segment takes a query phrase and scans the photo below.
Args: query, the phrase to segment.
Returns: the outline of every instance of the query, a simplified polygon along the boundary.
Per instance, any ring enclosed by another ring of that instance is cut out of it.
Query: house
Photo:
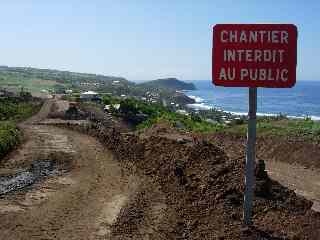
[[[16,95],[12,92],[6,91],[5,89],[0,89],[0,98],[14,97]]]
[[[114,81],[112,81],[112,85],[116,85],[120,83],[120,81],[116,80]]]
[[[175,111],[178,113],[184,115],[189,115],[189,113],[185,110],[180,109]]]
[[[80,94],[80,99],[83,99],[90,100],[94,98],[98,97],[98,93],[97,93],[93,91],[88,91]]]
[[[102,100],[99,96],[99,94],[93,91],[86,91],[88,92],[81,93],[80,96],[80,100],[87,101],[94,101],[101,102]]]

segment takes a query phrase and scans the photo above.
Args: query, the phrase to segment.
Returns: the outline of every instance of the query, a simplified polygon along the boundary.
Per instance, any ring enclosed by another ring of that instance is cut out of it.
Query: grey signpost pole
[[[249,87],[249,105],[248,120],[247,143],[246,157],[245,176],[245,183],[244,206],[244,224],[248,226],[252,224],[252,210],[253,206],[254,188],[254,184],[255,178],[254,174],[255,166],[255,155],[256,133],[256,121],[257,99],[257,88],[253,87]]]

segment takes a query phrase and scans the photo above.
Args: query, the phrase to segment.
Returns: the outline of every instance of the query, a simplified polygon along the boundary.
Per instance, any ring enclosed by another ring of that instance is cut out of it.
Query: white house
[[[99,97],[98,93],[97,93],[93,91],[86,91],[88,92],[81,93],[80,98],[80,99],[87,100],[91,100],[99,98]]]
[[[180,109],[175,111],[178,113],[184,115],[189,115],[189,113],[185,110]]]

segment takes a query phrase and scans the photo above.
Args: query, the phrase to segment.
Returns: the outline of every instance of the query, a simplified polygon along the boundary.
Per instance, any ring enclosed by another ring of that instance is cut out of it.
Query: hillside
[[[168,78],[164,79],[159,79],[151,81],[146,82],[139,84],[141,86],[153,89],[156,88],[166,88],[174,90],[196,90],[196,88],[194,84],[192,83],[187,83],[183,81],[179,80],[175,78]]]
[[[108,76],[92,74],[71,72],[69,71],[63,71],[47,69],[41,69],[26,67],[16,67],[0,66],[0,87],[12,89],[16,89],[22,87],[29,91],[34,92],[39,92],[43,90],[61,91],[66,88],[79,88],[83,86],[99,86],[107,84],[111,85],[113,81],[123,82],[127,84],[129,83],[127,80],[121,77]]]
[[[163,104],[163,102],[170,103],[175,103],[184,106],[184,105],[194,103],[194,100],[185,95],[186,94],[176,92],[175,90],[182,89],[191,89],[193,85],[188,84],[178,80],[174,79],[165,80],[167,84],[161,84],[162,80],[155,81],[158,85],[152,88],[152,84],[148,84],[144,85],[131,82],[122,77],[108,76],[75,72],[46,69],[41,69],[25,67],[14,67],[0,66],[0,89],[3,88],[13,91],[20,90],[21,88],[34,94],[42,92],[52,92],[60,94],[65,92],[66,89],[71,89],[75,92],[81,92],[91,90],[103,94],[116,96],[133,97],[139,99],[144,99],[151,102]]]

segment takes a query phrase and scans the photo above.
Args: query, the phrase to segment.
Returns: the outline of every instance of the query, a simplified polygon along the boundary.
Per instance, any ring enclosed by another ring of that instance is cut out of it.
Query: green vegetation
[[[216,110],[201,111],[198,113],[190,112],[186,115],[169,110],[169,109],[158,104],[154,104],[130,98],[126,99],[108,97],[103,100],[105,104],[120,104],[120,108],[118,110],[114,109],[111,110],[113,114],[123,118],[134,123],[138,129],[150,128],[151,126],[160,122],[166,122],[180,130],[184,131],[203,132],[210,132],[223,131],[236,134],[246,135],[247,129],[247,122],[246,118],[240,118],[232,119],[232,116]],[[296,137],[320,140],[320,122],[313,121],[309,118],[301,119],[289,119],[283,115],[272,117],[258,117],[257,122],[257,132],[258,136],[275,136]],[[223,119],[226,119],[231,123],[225,124]],[[204,119],[212,119],[213,121],[209,122]]]
[[[2,158],[20,142],[20,135],[19,131],[14,123],[9,121],[0,121],[0,159]]]
[[[130,97],[138,98],[142,100],[145,99],[151,102],[156,102],[161,104],[165,103],[169,104],[173,102],[182,106],[190,103],[194,103],[194,100],[179,92],[174,91],[180,89],[192,89],[194,88],[193,84],[185,83],[175,79],[159,80],[165,82],[162,87],[153,85],[153,80],[151,85],[136,84],[121,77],[108,76],[92,74],[71,72],[46,69],[40,69],[25,67],[14,67],[0,66],[0,88],[4,88],[12,91],[16,91],[22,88],[35,94],[41,93],[45,94],[50,93],[64,94],[66,90],[70,89],[74,92],[81,92],[91,90],[103,94],[111,94],[115,96],[119,96],[123,95]]]
[[[49,78],[45,78],[41,75],[36,74],[35,72],[29,71],[28,70],[22,71],[22,68],[14,68],[0,67],[0,86],[8,89],[15,90],[19,90],[22,88],[26,89],[31,92],[35,93],[36,92],[38,93],[45,89],[48,90],[54,90],[55,86],[63,86],[63,84],[59,84],[58,82],[54,80]]]
[[[16,125],[17,122],[27,118],[34,114],[34,113],[40,109],[40,104],[31,102],[23,102],[17,98],[10,98],[6,99],[1,99],[0,102],[0,159],[3,157],[19,143],[21,139],[20,133]]]
[[[71,88],[75,89],[79,89],[82,83],[88,84],[92,83],[93,85],[87,87],[99,86],[106,82],[110,83],[115,80],[123,82],[128,82],[123,78],[115,77],[92,74],[78,73],[66,71],[62,71],[46,69],[41,69],[22,67],[14,67],[0,66],[0,86],[11,90],[16,89],[24,88],[33,93],[38,93],[42,91],[42,90],[55,91],[59,93],[63,93],[65,89]]]
[[[231,132],[237,134],[246,135],[247,129],[247,122],[245,118],[233,119],[229,116],[226,116],[223,112],[214,110],[205,111],[197,113],[192,112],[187,115],[168,110],[169,109],[157,104],[153,104],[133,99],[128,99],[122,100],[118,98],[109,98],[108,102],[112,104],[120,104],[119,110],[113,110],[114,114],[122,117],[128,120],[132,120],[137,125],[137,129],[141,129],[148,128],[157,123],[162,122],[167,122],[174,127],[183,131],[206,132],[211,132],[222,131]],[[257,124],[257,132],[259,136],[274,136],[297,137],[312,139],[320,139],[320,122],[314,121],[308,118],[298,120],[290,119],[283,115],[272,117],[258,117]],[[229,124],[223,124],[222,116],[231,120]],[[215,121],[213,122],[204,121],[209,117]]]
[[[196,90],[196,88],[194,84],[192,83],[187,83],[182,81],[175,78],[169,78],[165,79],[161,79],[145,82],[138,85],[148,88],[155,89],[161,88],[165,88],[173,90]]]
[[[173,112],[166,112],[159,114],[159,115],[149,119],[139,125],[138,124],[138,129],[148,128],[157,123],[162,122],[168,122],[171,126],[175,127],[180,130],[185,130],[193,132],[203,132],[201,133],[210,132],[215,132],[224,128],[223,125],[217,123],[217,124],[210,123],[205,121],[200,118],[201,119],[195,119],[191,116],[189,116]]]
[[[141,129],[148,128],[157,123],[163,121],[167,122],[180,130],[186,131],[205,132],[213,132],[223,128],[223,124],[216,123],[216,124],[207,122],[197,114],[192,113],[187,115],[182,114],[172,111],[165,107],[161,105],[155,103],[151,103],[139,100],[133,98],[121,99],[109,96],[103,97],[103,103],[107,105],[111,105],[120,104],[119,109],[111,108],[110,111],[112,114],[122,118],[126,120],[135,125],[137,129]]]
[[[236,118],[230,114],[214,109],[203,111],[194,112],[190,110],[188,114],[181,114],[159,104],[139,100],[132,98],[123,99],[118,97],[113,97],[109,95],[103,96],[103,103],[110,106],[109,112],[116,116],[121,117],[130,122],[138,129],[150,128],[153,125],[163,121],[168,123],[174,127],[183,131],[206,132],[214,132],[219,131],[241,135],[246,135],[247,129],[247,122],[246,117]],[[320,140],[320,122],[313,121],[309,118],[301,119],[289,119],[285,116],[281,114],[279,116],[263,117],[258,117],[257,122],[257,132],[258,136],[273,136],[296,137]],[[119,104],[121,108],[117,109],[114,106]]]
[[[284,117],[278,117],[274,118],[269,117],[265,118],[258,118],[257,123],[257,132],[258,136],[280,136],[297,137],[301,137],[307,139],[320,139],[320,122],[313,121],[309,118],[301,119],[288,119]],[[245,135],[247,130],[247,124],[241,124],[239,125],[235,125],[229,128],[224,130],[224,131],[233,133],[238,134]]]
[[[13,98],[11,99],[0,100],[0,121],[11,121],[16,122],[27,118],[31,116],[34,112],[38,110],[40,106],[36,106],[30,102],[22,102],[19,100]]]
[[[119,104],[121,100],[121,98],[108,95],[104,95],[102,98],[102,100],[103,104],[107,105],[114,104]]]
[[[234,125],[235,124],[243,123],[243,119],[235,119],[235,118],[232,114],[224,112],[220,110],[215,109],[212,109],[208,110],[203,110],[197,111],[197,113],[201,118],[206,119],[211,119],[219,123],[223,123],[225,119],[226,120],[233,121]]]
[[[122,118],[134,125],[138,125],[149,119],[153,118],[162,114],[168,111],[166,108],[158,104],[154,104],[146,102],[141,101],[133,98],[120,99],[116,98],[110,98],[107,101],[106,98],[103,99],[104,103],[109,102],[111,105],[110,111],[112,114]],[[119,108],[116,108],[117,103],[119,106]]]

